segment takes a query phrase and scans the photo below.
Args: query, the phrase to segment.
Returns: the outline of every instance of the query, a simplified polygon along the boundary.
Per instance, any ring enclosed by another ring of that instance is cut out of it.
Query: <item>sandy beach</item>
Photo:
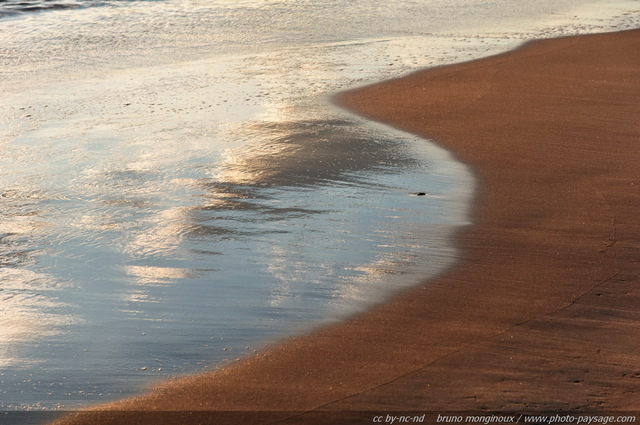
[[[446,273],[348,321],[285,342],[221,370],[168,383],[145,396],[103,407],[114,412],[74,414],[61,422],[66,424],[113,423],[143,423],[323,423],[370,423],[379,415],[400,411],[427,414],[427,422],[436,415],[454,412],[640,412],[640,166],[640,30],[533,42],[514,52],[467,63],[437,68],[337,95],[336,103],[366,117],[435,141],[471,167],[478,181],[472,223],[455,237],[461,260]]]

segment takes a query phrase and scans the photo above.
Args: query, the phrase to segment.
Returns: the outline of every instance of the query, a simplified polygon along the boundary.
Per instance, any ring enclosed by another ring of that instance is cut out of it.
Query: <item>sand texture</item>
[[[107,407],[117,410],[194,410],[275,411],[270,414],[248,414],[237,423],[259,423],[292,416],[285,411],[317,411],[285,419],[282,423],[320,423],[318,411],[419,411],[429,412],[472,411],[529,412],[640,411],[640,30],[608,34],[581,36],[533,42],[516,51],[483,60],[429,70],[340,94],[336,102],[366,117],[436,141],[470,166],[478,180],[471,225],[459,232],[460,262],[450,271],[348,321],[281,343],[258,355],[218,371],[170,383],[143,397]],[[69,418],[67,423],[126,423],[124,416],[103,414]],[[185,414],[140,415],[139,423],[182,423]],[[325,423],[362,423],[362,413],[335,414]],[[216,423],[230,423],[242,416],[238,414]]]

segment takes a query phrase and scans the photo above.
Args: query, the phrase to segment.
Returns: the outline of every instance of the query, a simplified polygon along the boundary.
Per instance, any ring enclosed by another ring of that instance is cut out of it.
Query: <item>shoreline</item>
[[[637,389],[640,325],[637,255],[640,251],[640,225],[633,219],[640,204],[638,184],[640,149],[637,144],[640,126],[636,120],[640,61],[632,58],[640,47],[640,29],[612,33],[584,35],[529,42],[513,51],[461,64],[421,71],[408,76],[337,95],[340,102],[366,117],[433,140],[471,168],[478,182],[472,215],[473,225],[458,236],[462,252],[461,267],[470,271],[453,270],[452,275],[475,276],[482,267],[486,278],[502,282],[494,297],[486,297],[482,288],[464,285],[479,297],[495,299],[510,293],[521,295],[501,302],[510,311],[515,303],[521,310],[512,316],[512,326],[477,345],[478,357],[446,361],[430,376],[439,376],[435,409],[456,410],[474,406],[497,411],[573,411],[640,410],[640,393]],[[479,320],[496,320],[500,315],[487,299],[490,318],[478,311]],[[536,284],[523,292],[509,284]],[[410,94],[428,91],[433,100]],[[486,357],[496,355],[500,346],[501,360]],[[434,382],[425,377],[424,385],[432,387]],[[610,358],[618,350],[618,365]],[[486,142],[490,149],[477,146]]]
[[[336,95],[337,102],[360,115],[433,140],[473,170],[478,180],[470,225],[455,236],[461,257],[453,269],[353,318],[283,342],[263,352],[222,369],[168,383],[148,395],[103,406],[115,413],[88,412],[63,419],[62,423],[124,423],[126,411],[239,411],[243,423],[262,423],[291,418],[291,423],[315,422],[321,412],[406,411],[548,412],[603,411],[640,411],[640,294],[638,271],[640,223],[634,222],[640,202],[638,157],[639,75],[640,30],[533,41],[514,51],[476,61],[430,69]],[[180,423],[180,414],[164,416],[161,423]],[[158,414],[140,418],[140,423],[158,423]],[[314,410],[312,415],[290,414]]]

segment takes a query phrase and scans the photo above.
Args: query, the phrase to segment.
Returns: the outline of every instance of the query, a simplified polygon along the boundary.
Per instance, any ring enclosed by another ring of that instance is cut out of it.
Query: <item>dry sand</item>
[[[136,414],[137,423],[258,423],[292,416],[286,411],[316,411],[291,418],[282,423],[322,423],[320,411],[329,411],[326,423],[370,423],[379,415],[397,411],[427,412],[427,423],[436,415],[454,411],[531,413],[536,412],[640,411],[640,30],[617,33],[581,36],[533,42],[514,52],[464,64],[442,67],[338,95],[338,103],[367,117],[434,140],[472,168],[479,182],[473,212],[473,224],[456,235],[461,260],[451,271],[353,319],[274,346],[259,355],[217,371],[171,383],[146,396],[107,407],[117,410],[170,410],[275,411],[271,413],[203,414]],[[100,414],[68,418],[70,423],[133,423],[131,414]]]

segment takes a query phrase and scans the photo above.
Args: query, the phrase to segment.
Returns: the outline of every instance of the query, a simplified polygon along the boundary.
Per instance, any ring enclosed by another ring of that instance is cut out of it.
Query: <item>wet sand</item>
[[[323,423],[346,423],[371,423],[376,415],[401,410],[427,414],[427,423],[436,415],[454,411],[531,413],[536,412],[640,411],[640,119],[640,30],[532,42],[515,52],[459,65],[438,68],[340,94],[336,102],[364,116],[434,140],[472,168],[478,181],[472,224],[456,236],[461,261],[449,271],[351,320],[278,344],[260,354],[217,371],[169,383],[143,397],[104,407],[115,411],[69,417],[64,423],[130,423],[134,414],[137,423],[267,423],[279,419],[286,423]],[[124,413],[127,409],[142,412],[174,410],[178,413]],[[185,411],[228,411],[224,413],[193,414]]]

